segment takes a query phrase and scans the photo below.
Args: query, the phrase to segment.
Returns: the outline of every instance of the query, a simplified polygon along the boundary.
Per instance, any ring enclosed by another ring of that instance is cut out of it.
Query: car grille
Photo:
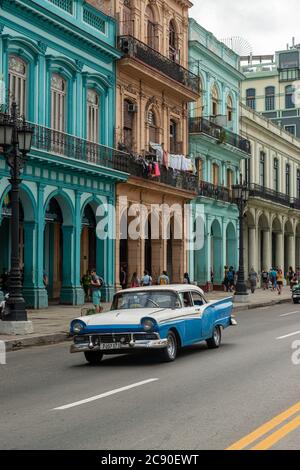
[[[154,333],[140,333],[130,334],[126,333],[124,334],[118,333],[113,334],[109,334],[95,335],[96,334],[91,335],[93,339],[93,343],[108,343],[112,344],[115,343],[119,343],[128,344],[132,339],[136,341],[154,340],[158,339],[158,335]],[[81,336],[75,336],[74,341],[76,343],[89,343],[89,335],[83,335]]]
[[[134,340],[140,341],[139,340],[143,341],[144,340],[154,340],[158,339],[158,338],[157,334],[144,334],[142,333],[138,334],[133,334]]]

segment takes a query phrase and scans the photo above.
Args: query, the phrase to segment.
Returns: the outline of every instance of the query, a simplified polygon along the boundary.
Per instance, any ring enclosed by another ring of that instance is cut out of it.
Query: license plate
[[[100,350],[109,350],[120,349],[121,347],[121,343],[101,343],[100,346]]]

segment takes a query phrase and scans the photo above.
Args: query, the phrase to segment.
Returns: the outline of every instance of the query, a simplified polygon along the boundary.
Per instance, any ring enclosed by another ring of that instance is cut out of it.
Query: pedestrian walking
[[[261,274],[261,277],[263,290],[268,290],[269,288],[269,274],[266,269],[264,269]]]
[[[189,275],[190,274],[186,273],[184,275],[183,283],[186,284],[191,284],[190,280]]]
[[[152,284],[152,278],[147,270],[145,270],[144,273],[144,275],[141,280],[141,285],[144,287],[151,286]]]
[[[96,270],[97,269],[92,269],[91,272],[91,283],[90,288],[92,297],[92,301],[94,306],[97,313],[99,313],[102,311],[101,302],[101,288],[103,284],[103,279],[99,276],[97,275]]]
[[[159,276],[158,281],[158,285],[169,285],[170,283],[170,281],[167,271],[163,271],[163,273]]]
[[[235,272],[233,267],[231,266],[227,274],[227,292],[233,292],[234,288]]]
[[[294,287],[299,284],[299,282],[298,277],[296,273],[294,273],[294,277],[293,278],[290,282],[290,289],[293,290],[293,286]]]
[[[91,279],[91,275],[89,270],[87,270],[85,274],[82,277],[81,281],[82,285],[85,295],[85,301],[89,301],[90,299],[90,293]]]
[[[275,268],[271,268],[270,271],[269,276],[271,283],[272,287],[272,291],[275,291],[277,288],[277,270]]]
[[[225,292],[228,292],[228,280],[227,275],[229,270],[228,266],[224,266],[224,274],[223,287]]]
[[[254,294],[257,286],[258,277],[257,273],[254,268],[255,267],[252,267],[249,274],[249,278],[251,293]]]
[[[140,286],[140,281],[136,272],[134,272],[132,276],[130,286],[131,288],[135,288]]]
[[[127,274],[123,266],[121,266],[120,273],[120,284],[122,289],[126,289],[127,285]]]
[[[281,268],[279,268],[277,272],[276,281],[277,279],[277,287],[278,295],[281,295],[282,293],[283,286],[284,280],[284,276],[283,272]]]
[[[294,273],[295,274],[293,269],[290,265],[287,275],[288,284],[291,286],[291,281],[292,281],[294,277]]]

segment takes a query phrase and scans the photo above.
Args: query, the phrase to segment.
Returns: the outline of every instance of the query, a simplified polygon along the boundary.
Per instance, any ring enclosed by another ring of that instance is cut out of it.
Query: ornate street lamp
[[[9,296],[6,307],[7,310],[3,320],[8,321],[27,321],[27,313],[25,307],[25,303],[22,292],[22,280],[20,267],[19,244],[19,202],[21,178],[21,173],[26,161],[27,154],[30,150],[32,141],[33,129],[23,120],[17,115],[17,104],[13,102],[11,108],[11,113],[0,113],[0,146],[5,159],[10,169],[11,199],[11,267],[8,279],[8,292]]]
[[[245,281],[244,256],[244,213],[249,197],[249,188],[247,184],[240,184],[232,186],[232,196],[234,201],[238,207],[239,211],[239,228],[240,226],[239,235],[239,266],[237,283],[236,287],[235,302],[247,302],[248,296],[249,295]]]

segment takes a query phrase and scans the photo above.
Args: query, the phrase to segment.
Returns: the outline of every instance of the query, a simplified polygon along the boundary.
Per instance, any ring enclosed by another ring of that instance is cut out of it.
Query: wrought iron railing
[[[292,200],[290,196],[286,194],[270,189],[260,185],[255,184],[251,184],[250,187],[250,197],[260,197],[260,198],[268,200],[272,202],[281,204],[290,207],[292,203]]]
[[[132,57],[141,61],[180,83],[186,87],[197,93],[199,92],[199,77],[183,67],[179,64],[171,60],[146,44],[131,36],[127,35],[128,36],[119,36],[118,41],[119,49],[123,52],[125,56]]]
[[[227,202],[232,202],[232,193],[230,189],[226,187],[216,185],[209,183],[205,181],[200,181],[199,184],[198,188],[198,192],[199,196],[202,196],[222,201]]]
[[[190,191],[197,192],[197,177],[188,172],[176,171],[160,166],[160,176],[154,176],[147,171],[147,164],[145,159],[137,157],[131,154],[98,144],[90,142],[84,139],[45,127],[36,124],[32,124],[34,132],[32,146],[32,153],[35,150],[43,151],[51,154],[65,157],[113,169],[146,179],[166,184],[173,187]]]
[[[239,135],[232,132],[223,127],[218,125],[211,121],[207,119],[199,117],[194,118],[189,118],[189,134],[205,134],[216,139],[219,144],[229,144],[236,148],[241,150],[249,155],[251,154],[251,145],[249,140],[244,138]]]

